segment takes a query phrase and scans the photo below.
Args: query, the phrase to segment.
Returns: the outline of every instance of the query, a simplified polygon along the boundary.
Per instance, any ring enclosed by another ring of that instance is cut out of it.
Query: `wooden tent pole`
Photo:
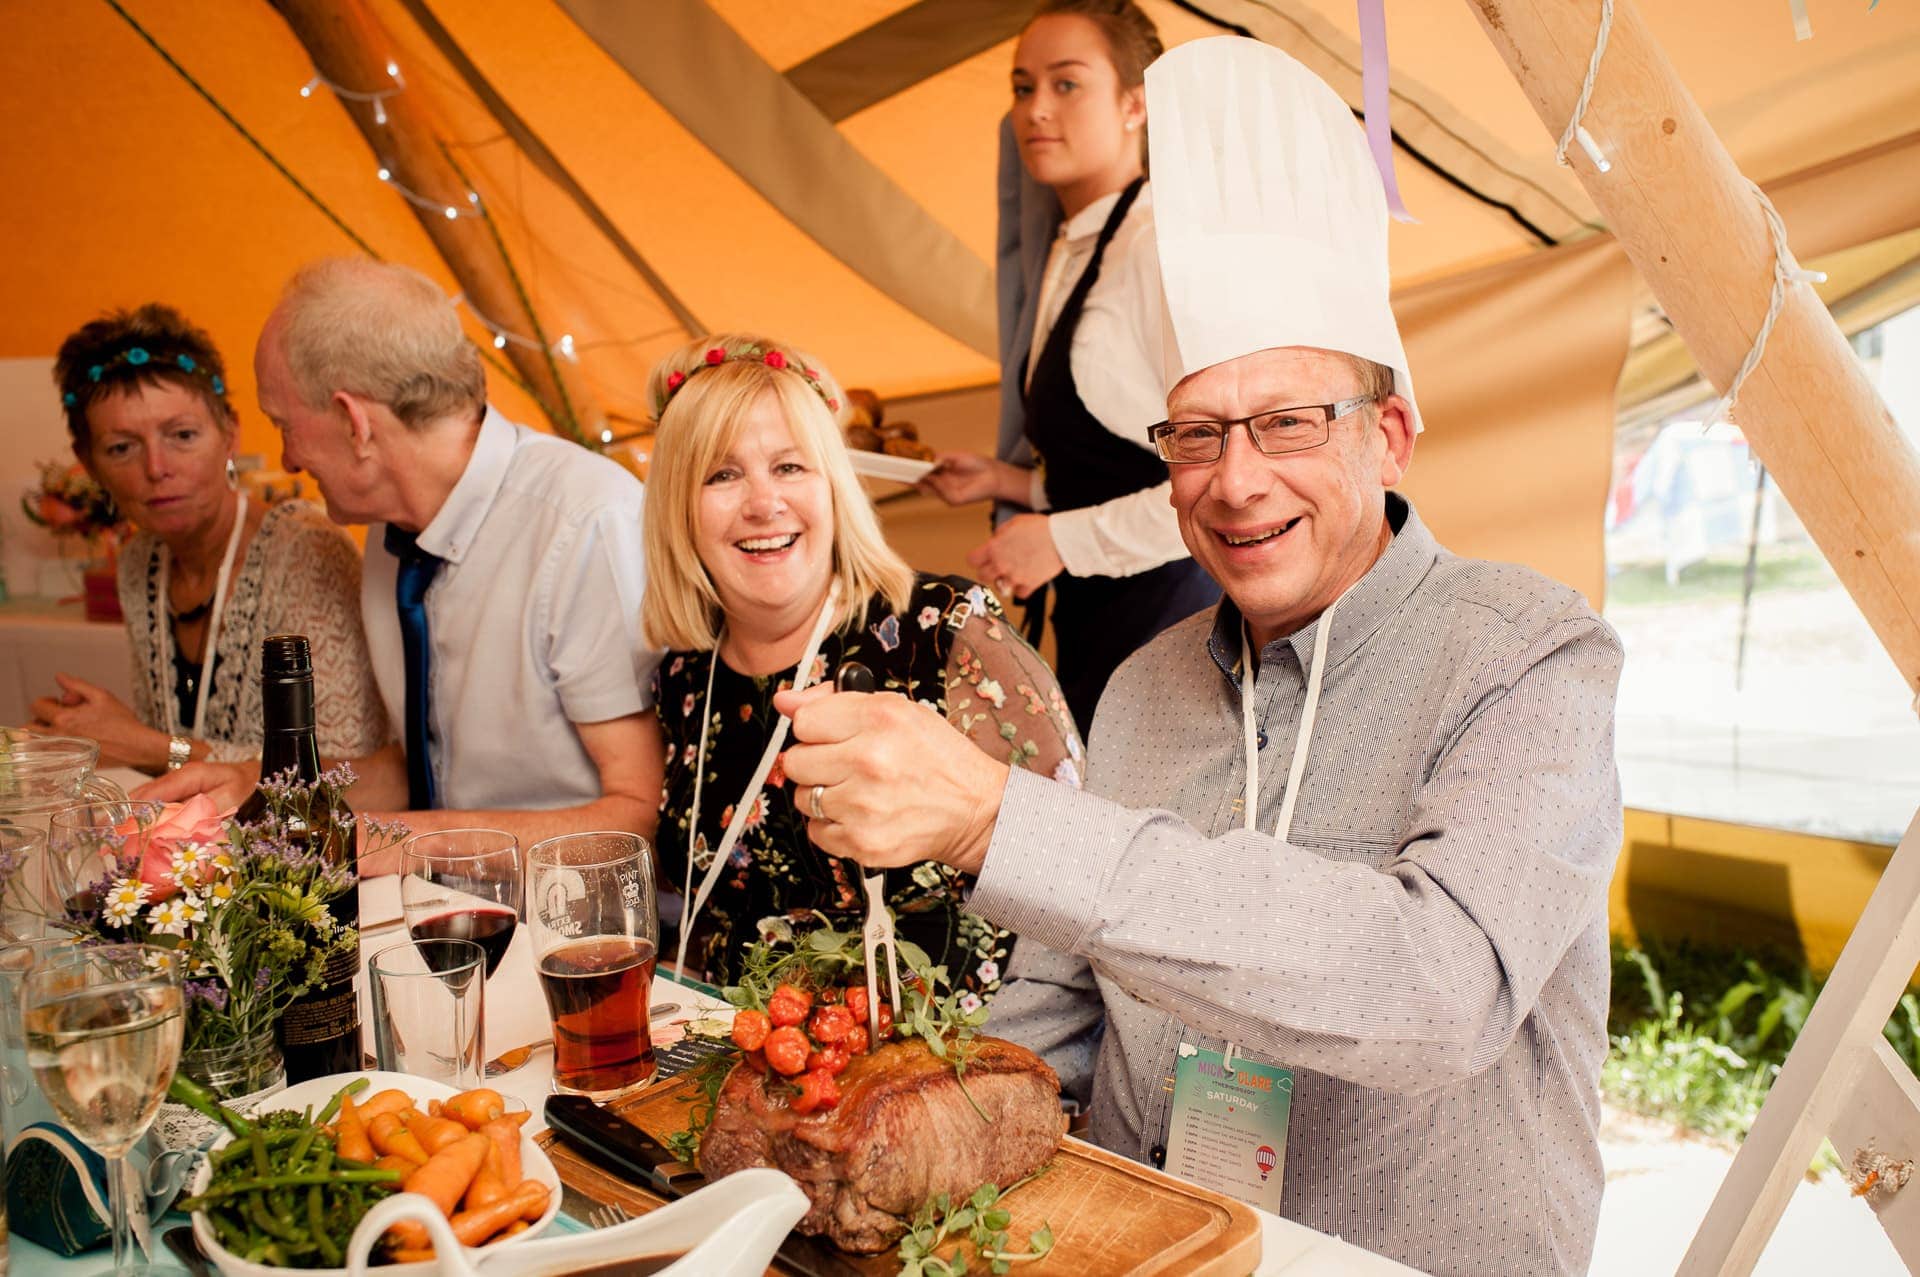
[[[473,310],[515,333],[531,337],[542,329],[493,232],[468,203],[469,183],[441,145],[442,130],[423,76],[409,79],[404,90],[377,103],[343,97],[338,100],[367,141],[377,165],[388,169],[395,182],[433,202],[429,209],[412,204],[412,211],[461,287]],[[362,0],[270,0],[306,49],[318,74],[352,92],[371,93],[395,86],[386,68],[396,46]],[[541,404],[557,434],[597,443],[606,415],[574,362],[556,352],[509,341],[502,352]],[[446,217],[449,206],[463,215]],[[332,94],[323,85],[313,91]]]
[[[1748,352],[1767,309],[1774,262],[1773,244],[1756,198],[1630,1],[1617,0],[1610,35],[1583,123],[1613,165],[1601,174],[1576,146],[1568,154],[1583,185],[1712,383],[1724,390]],[[1892,657],[1911,691],[1920,689],[1920,458],[1890,416],[1812,288],[1794,284],[1768,341],[1765,357],[1741,389],[1736,422]],[[1553,136],[1559,137],[1576,103],[1598,32],[1599,0],[1470,0],[1477,16]]]

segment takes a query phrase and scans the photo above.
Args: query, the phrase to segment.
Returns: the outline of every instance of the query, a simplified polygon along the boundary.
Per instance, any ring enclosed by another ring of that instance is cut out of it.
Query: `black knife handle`
[[[585,1096],[558,1094],[547,1097],[544,1112],[547,1123],[559,1136],[588,1155],[594,1163],[676,1198],[705,1183],[699,1172],[677,1161],[674,1155],[649,1134]]]

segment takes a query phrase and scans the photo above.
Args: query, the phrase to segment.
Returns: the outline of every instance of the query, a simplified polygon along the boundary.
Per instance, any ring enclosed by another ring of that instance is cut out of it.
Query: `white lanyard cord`
[[[1343,593],[1321,614],[1314,642],[1305,695],[1285,792],[1274,832],[1277,841],[1288,841],[1317,713],[1333,616]],[[1246,766],[1245,829],[1256,830],[1258,797],[1258,735],[1255,722],[1253,650],[1243,621],[1241,640],[1241,698]],[[1228,1042],[1222,1066],[1230,1072],[1236,1044]]]
[[[685,959],[692,923],[712,892],[790,730],[790,719],[783,714],[776,722],[772,736],[738,804],[695,894],[692,887],[695,843],[699,835],[702,786],[711,719],[711,696],[720,655],[720,636],[716,638],[710,661],[706,692],[701,705],[701,736],[696,762],[696,778],[687,836],[687,873],[675,968],[685,974]],[[794,691],[803,691],[812,683],[812,666],[832,623],[841,583],[834,579],[795,672]]]
[[[203,648],[202,667],[192,729],[205,738],[207,730],[205,717],[212,680],[213,666],[217,658],[216,648],[231,572],[244,529],[248,505],[246,494],[239,493],[235,519],[216,578]],[[166,671],[171,668],[171,624],[162,624],[162,674],[164,691]],[[184,730],[179,721],[175,700],[170,694],[161,697],[167,708],[169,735],[175,735]],[[160,598],[163,609],[169,608],[170,578],[170,554],[163,564]]]

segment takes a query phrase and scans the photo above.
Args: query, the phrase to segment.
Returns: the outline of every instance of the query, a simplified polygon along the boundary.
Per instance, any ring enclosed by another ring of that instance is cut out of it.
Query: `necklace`
[[[206,617],[211,611],[214,596],[211,592],[201,603],[187,609],[176,611],[169,607],[168,614],[171,621],[176,625],[193,624]]]

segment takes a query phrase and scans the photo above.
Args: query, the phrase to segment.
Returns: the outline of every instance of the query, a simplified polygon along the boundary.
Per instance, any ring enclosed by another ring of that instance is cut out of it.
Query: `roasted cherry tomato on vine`
[[[797,1113],[806,1114],[821,1109],[832,1109],[841,1099],[837,1084],[830,1074],[817,1070],[810,1070],[794,1079],[800,1093],[790,1101],[790,1108]]]
[[[835,986],[829,985],[819,992],[816,999],[817,1003],[821,1005],[827,1005],[839,1003],[842,998],[842,990]]]
[[[855,1021],[850,1009],[844,1006],[830,1005],[818,1009],[813,1013],[809,1026],[810,1035],[814,1041],[823,1044],[843,1042]]]
[[[850,1054],[857,1054],[867,1052],[869,1045],[869,1031],[864,1021],[855,1025],[849,1032],[848,1036],[842,1044]]]
[[[848,986],[845,991],[845,1004],[857,1022],[864,1024],[868,1018],[868,994],[865,986]]]
[[[891,1037],[894,1021],[892,1009],[889,1002],[882,1000],[878,1006],[879,1037],[875,1045],[883,1044]]]
[[[779,1073],[790,1076],[800,1073],[805,1069],[810,1045],[804,1033],[797,1027],[789,1025],[772,1030],[765,1041],[764,1050],[768,1064]]]
[[[735,1013],[731,1034],[732,1041],[746,1052],[761,1049],[767,1039],[771,1026],[767,1015],[756,1010],[744,1009]]]
[[[823,1071],[831,1075],[837,1075],[845,1070],[850,1061],[850,1053],[844,1044],[822,1046],[810,1053],[807,1062],[808,1071]]]
[[[789,984],[782,984],[776,988],[768,1002],[768,1015],[772,1024],[777,1027],[797,1025],[805,1020],[812,1003],[812,995],[806,991]]]

